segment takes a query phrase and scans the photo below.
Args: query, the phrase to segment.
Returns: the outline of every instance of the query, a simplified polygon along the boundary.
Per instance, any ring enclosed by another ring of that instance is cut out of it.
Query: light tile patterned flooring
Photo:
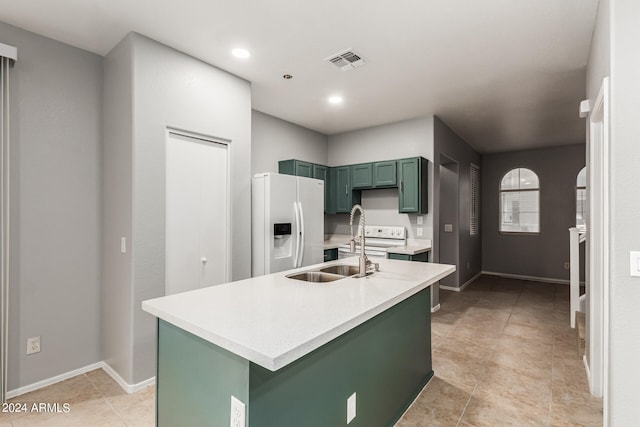
[[[435,375],[397,425],[397,427],[434,426],[602,426],[602,399],[590,395],[582,358],[578,355],[576,330],[569,328],[569,286],[502,278],[494,276],[481,276],[461,292],[440,291],[441,309],[432,316],[433,367]]]
[[[482,276],[462,292],[441,291],[441,310],[433,314],[432,331],[434,376],[399,422],[396,427],[433,426],[602,426],[602,401],[590,395],[582,361],[578,355],[575,331],[569,328],[569,286],[547,284],[488,276]],[[15,398],[11,402],[24,402],[30,406],[32,402],[70,403],[69,413],[0,414],[0,427],[44,426],[49,427],[121,426],[137,427],[154,426],[155,406],[153,386],[134,394],[126,394],[103,370],[97,370]]]

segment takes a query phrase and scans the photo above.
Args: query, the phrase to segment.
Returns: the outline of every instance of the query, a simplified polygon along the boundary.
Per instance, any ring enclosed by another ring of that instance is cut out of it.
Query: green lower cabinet
[[[392,426],[396,422],[433,375],[431,352],[430,289],[427,288],[276,372],[265,369],[162,321],[158,325],[157,423],[161,427],[185,426],[225,426],[230,424],[230,399],[232,394],[247,405],[247,427],[329,427],[346,425],[347,399],[356,392],[357,416],[350,422],[349,427],[363,427]]]
[[[328,249],[324,250],[324,262],[332,261],[338,259],[338,251],[337,247],[332,249]]]
[[[412,255],[408,254],[390,253],[388,253],[388,259],[402,260],[409,261],[428,262],[428,252],[425,252],[421,253]]]

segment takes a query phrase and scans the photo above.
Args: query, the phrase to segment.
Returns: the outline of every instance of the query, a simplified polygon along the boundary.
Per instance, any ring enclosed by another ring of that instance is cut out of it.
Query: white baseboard
[[[586,374],[588,381],[589,389],[591,392],[592,386],[592,380],[590,370],[586,356],[586,355],[587,354],[583,355],[583,363],[585,368]]]
[[[37,390],[86,373],[101,368],[113,379],[118,383],[122,389],[128,393],[134,393],[151,385],[155,384],[155,377],[150,378],[137,384],[130,385],[114,370],[104,361],[100,361],[47,379],[9,391],[7,393],[6,398],[9,399]]]
[[[439,305],[441,304],[437,304],[437,305],[432,307],[431,309],[431,313],[433,313],[439,310],[441,306]]]
[[[98,362],[78,369],[67,372],[41,381],[12,390],[7,392],[6,398],[8,399],[19,396],[35,390],[49,386],[65,380],[102,367],[104,362]]]
[[[155,376],[148,379],[133,385],[128,383],[109,365],[105,362],[101,362],[103,370],[115,381],[118,383],[123,390],[130,394],[134,393],[147,387],[151,385],[155,384]]]
[[[522,280],[535,281],[548,283],[563,284],[570,284],[569,280],[542,277],[523,275],[495,272],[486,271],[482,271],[481,274],[505,277],[506,278],[518,279]]]
[[[460,292],[475,280],[481,275],[483,274],[483,272],[479,272],[466,282],[462,285],[458,287],[439,285],[440,288],[443,289],[456,292]]]

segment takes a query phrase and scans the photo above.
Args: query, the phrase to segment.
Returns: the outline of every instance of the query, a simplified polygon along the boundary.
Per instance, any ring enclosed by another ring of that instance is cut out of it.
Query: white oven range
[[[406,245],[406,231],[405,227],[393,226],[365,226],[365,254],[370,258],[387,258],[387,249],[393,247]],[[351,254],[349,242],[338,246],[338,258],[341,259],[360,254],[360,227],[358,227],[358,235],[356,238],[356,252]]]

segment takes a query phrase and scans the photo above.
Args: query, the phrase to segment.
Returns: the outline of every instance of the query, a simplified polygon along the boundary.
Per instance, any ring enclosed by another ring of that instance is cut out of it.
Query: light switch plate
[[[631,251],[630,254],[630,275],[633,277],[640,277],[640,251]]]

